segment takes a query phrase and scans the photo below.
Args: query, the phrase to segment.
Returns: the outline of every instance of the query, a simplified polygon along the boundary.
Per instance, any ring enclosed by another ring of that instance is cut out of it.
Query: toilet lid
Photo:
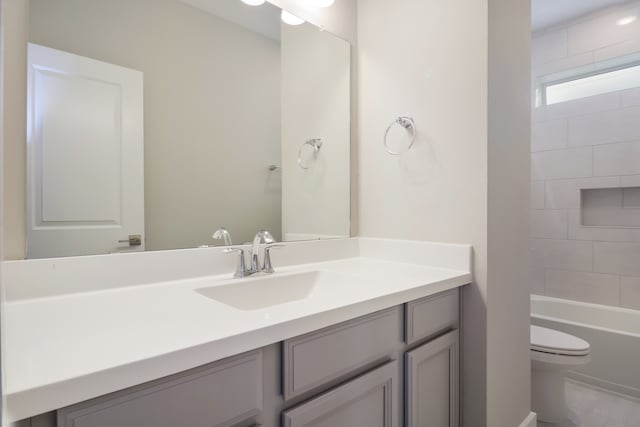
[[[530,346],[531,350],[562,355],[579,356],[583,356],[589,354],[590,347],[589,343],[582,339],[566,333],[533,325],[531,325],[531,337]]]

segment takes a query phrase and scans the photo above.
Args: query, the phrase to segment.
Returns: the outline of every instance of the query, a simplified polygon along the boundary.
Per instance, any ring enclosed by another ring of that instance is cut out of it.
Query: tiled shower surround
[[[532,293],[608,305],[640,309],[640,227],[617,227],[622,220],[615,215],[626,214],[625,223],[634,222],[628,215],[640,215],[635,199],[640,187],[640,87],[551,105],[534,108],[532,128],[531,181],[532,210],[531,215]],[[571,23],[533,34],[533,90],[539,77],[618,57],[640,52],[640,20],[625,26],[615,25],[620,17],[639,12],[640,1],[581,18]],[[605,224],[598,226],[584,226],[581,209],[581,189],[612,189],[607,191],[589,193],[588,207],[605,208],[597,212],[590,211],[587,223]]]

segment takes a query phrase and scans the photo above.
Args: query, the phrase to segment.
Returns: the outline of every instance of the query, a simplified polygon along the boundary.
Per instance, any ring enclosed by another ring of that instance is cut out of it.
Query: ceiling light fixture
[[[633,15],[629,15],[631,16],[626,16],[617,20],[616,23],[616,25],[621,26],[629,25],[637,20],[637,16]]]
[[[251,6],[257,6],[261,5],[266,1],[264,0],[240,0],[244,3]]]
[[[319,8],[324,8],[332,6],[335,2],[335,0],[313,0],[314,5]]]
[[[285,10],[282,10],[281,17],[282,21],[287,24],[289,25],[296,26],[305,23],[305,20],[296,16]]]

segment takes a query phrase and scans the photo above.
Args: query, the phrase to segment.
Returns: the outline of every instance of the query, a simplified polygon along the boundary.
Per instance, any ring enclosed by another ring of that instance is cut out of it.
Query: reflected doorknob
[[[138,234],[139,235],[129,235],[128,239],[122,240],[118,240],[118,243],[128,243],[130,247],[131,246],[141,246],[142,244],[142,236]]]

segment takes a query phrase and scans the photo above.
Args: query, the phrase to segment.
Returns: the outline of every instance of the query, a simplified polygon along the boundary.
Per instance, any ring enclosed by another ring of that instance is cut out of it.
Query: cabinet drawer
[[[398,306],[288,340],[283,343],[283,393],[286,399],[296,396],[337,379],[389,356],[402,341],[402,308]]]
[[[192,427],[229,427],[259,414],[262,408],[262,360],[260,352],[253,352],[192,370],[156,381],[58,410],[56,423],[60,427],[138,427],[142,426],[165,427],[187,426]]]
[[[398,362],[391,362],[299,406],[283,413],[283,427],[303,427],[307,426],[320,427],[337,427],[356,426],[379,427],[395,427],[397,423],[397,410],[396,406],[398,389]]]
[[[448,291],[410,302],[405,305],[405,316],[406,320],[405,337],[407,344],[411,344],[434,335],[445,330],[458,327],[459,311],[459,298],[458,289]]]

